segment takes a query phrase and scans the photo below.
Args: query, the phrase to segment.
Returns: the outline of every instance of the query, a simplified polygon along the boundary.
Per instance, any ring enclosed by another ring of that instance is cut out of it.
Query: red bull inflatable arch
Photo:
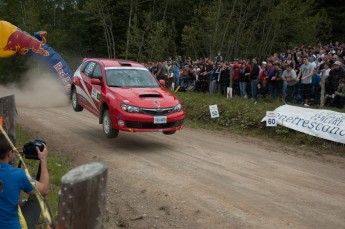
[[[35,56],[49,64],[53,71],[57,73],[57,77],[61,79],[64,86],[67,94],[70,94],[71,84],[73,74],[65,61],[61,57],[58,53],[57,53],[50,47],[46,43],[46,38],[47,32],[43,31],[36,32],[33,36],[26,32],[21,30],[17,27],[6,21],[0,21],[0,58],[7,58],[18,53],[23,54],[27,54]]]

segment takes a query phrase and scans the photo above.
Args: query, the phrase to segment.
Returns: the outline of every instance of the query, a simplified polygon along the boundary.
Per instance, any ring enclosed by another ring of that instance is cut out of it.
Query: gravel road
[[[43,137],[51,149],[61,152],[71,160],[75,166],[88,162],[99,161],[106,163],[109,167],[108,179],[107,228],[208,228],[312,228],[322,228],[333,229],[345,228],[345,162],[343,158],[316,156],[303,147],[293,147],[240,135],[187,128],[171,136],[166,136],[161,133],[132,133],[120,132],[119,137],[115,139],[106,139],[96,117],[86,111],[75,113],[69,105],[57,107],[34,108],[19,106],[17,121],[35,137]]]

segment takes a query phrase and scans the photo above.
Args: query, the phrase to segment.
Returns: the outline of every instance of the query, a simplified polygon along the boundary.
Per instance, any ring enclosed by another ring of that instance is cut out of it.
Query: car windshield
[[[128,87],[132,88],[135,87],[140,88],[138,87],[147,88],[154,88],[159,87],[159,85],[152,75],[145,69],[107,69],[106,72],[106,77],[107,85],[110,87]]]

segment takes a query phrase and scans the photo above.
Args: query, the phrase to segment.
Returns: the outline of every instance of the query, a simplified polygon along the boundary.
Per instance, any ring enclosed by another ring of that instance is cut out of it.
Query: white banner
[[[345,144],[345,113],[336,112],[328,110],[314,109],[299,107],[288,105],[284,105],[279,107],[275,110],[277,122],[278,124],[295,130],[301,132],[318,137],[329,140]],[[266,121],[266,115],[262,121]]]

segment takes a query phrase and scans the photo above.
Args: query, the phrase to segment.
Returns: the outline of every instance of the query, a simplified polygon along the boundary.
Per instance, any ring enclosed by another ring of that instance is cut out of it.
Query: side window
[[[96,64],[96,66],[93,73],[92,77],[97,78],[102,78],[102,72],[101,68],[99,64]]]
[[[96,65],[96,63],[94,62],[88,62],[88,64],[87,64],[82,72],[87,76],[90,78],[92,77],[92,74]]]
[[[82,72],[84,73],[85,66],[90,62],[84,62],[84,64],[83,62],[80,69],[81,71]]]

